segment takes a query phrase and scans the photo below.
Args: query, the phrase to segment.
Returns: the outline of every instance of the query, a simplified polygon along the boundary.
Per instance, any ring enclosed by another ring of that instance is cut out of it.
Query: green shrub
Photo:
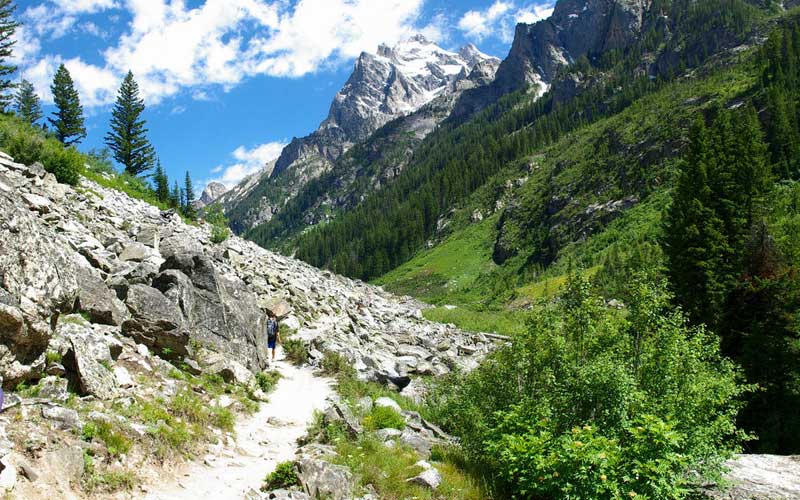
[[[41,161],[47,171],[53,173],[57,180],[62,183],[73,185],[77,185],[80,178],[80,173],[83,167],[84,159],[82,155],[73,148],[66,148],[55,142],[47,142],[42,152]]]
[[[111,456],[116,456],[128,453],[130,451],[132,444],[129,438],[123,433],[117,430],[112,423],[99,420],[94,420],[86,423],[82,430],[82,436],[84,440],[91,441],[96,438],[102,441],[106,446],[108,451]]]
[[[294,363],[300,365],[308,362],[309,357],[307,349],[305,345],[301,340],[293,338],[284,338],[282,344],[282,346],[287,358]]]
[[[733,364],[720,356],[718,339],[701,328],[688,328],[682,314],[671,307],[664,285],[638,281],[630,285],[631,300],[627,312],[608,309],[583,278],[572,279],[559,302],[545,306],[532,316],[528,333],[516,337],[514,343],[490,356],[477,370],[465,376],[454,376],[434,386],[429,398],[431,417],[460,438],[468,460],[496,481],[503,496],[587,499],[609,499],[635,495],[644,498],[683,499],[695,472],[710,480],[718,479],[722,462],[736,450],[743,437],[734,425],[742,394],[749,388],[739,385],[739,375]]]
[[[325,374],[332,376],[336,376],[344,378],[353,377],[355,376],[355,370],[349,361],[338,353],[331,351],[326,351],[322,361],[322,369]]]
[[[41,160],[45,147],[45,140],[41,137],[24,130],[19,130],[8,139],[7,149],[9,154],[13,157],[15,161],[22,164],[29,165]]]
[[[275,470],[266,476],[264,487],[265,491],[290,487],[299,484],[299,481],[295,471],[294,462],[286,461],[278,464]]]
[[[48,351],[46,354],[46,360],[48,364],[53,363],[60,363],[62,360],[62,354],[56,351]]]
[[[266,371],[256,374],[256,380],[260,388],[263,392],[267,394],[273,391],[281,377],[280,372],[274,371]]]
[[[230,230],[226,227],[220,227],[216,225],[212,227],[211,238],[212,243],[218,244],[223,242],[229,238],[230,234]]]
[[[401,430],[405,428],[405,418],[392,408],[383,406],[375,406],[371,411],[364,419],[364,426],[369,430],[375,430],[387,428],[391,428]]]

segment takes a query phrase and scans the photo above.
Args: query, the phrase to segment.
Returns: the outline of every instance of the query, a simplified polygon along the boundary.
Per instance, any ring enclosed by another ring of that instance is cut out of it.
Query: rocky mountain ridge
[[[490,83],[500,61],[479,51],[475,46],[470,44],[455,52],[446,51],[419,35],[391,47],[382,44],[375,55],[364,51],[356,61],[352,74],[332,102],[328,116],[316,131],[306,137],[293,139],[282,152],[270,174],[266,175],[267,170],[246,180],[220,200],[231,220],[234,230],[242,232],[268,220],[309,182],[332,168],[334,162],[353,146],[365,140],[381,127],[395,119],[413,114],[433,101],[448,102],[465,90]]]
[[[213,203],[225,194],[228,190],[227,186],[218,182],[211,182],[206,185],[200,197],[194,204],[196,208],[200,209]]]

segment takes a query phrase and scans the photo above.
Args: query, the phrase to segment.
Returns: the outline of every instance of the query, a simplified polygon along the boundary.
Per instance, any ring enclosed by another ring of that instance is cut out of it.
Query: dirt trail
[[[214,460],[200,459],[185,465],[168,482],[149,485],[145,500],[189,500],[240,499],[251,489],[258,489],[262,484],[263,478],[279,463],[293,458],[297,447],[296,440],[303,435],[312,418],[314,410],[323,410],[326,398],[333,393],[330,380],[315,376],[309,368],[298,368],[284,361],[278,361],[275,366],[283,375],[268,403],[264,403],[256,414],[238,422],[236,426],[236,445],[214,450]]]

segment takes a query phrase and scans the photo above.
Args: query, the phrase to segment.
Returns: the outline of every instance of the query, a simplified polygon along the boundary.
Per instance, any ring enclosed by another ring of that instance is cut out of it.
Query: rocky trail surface
[[[312,421],[314,410],[324,410],[327,400],[332,394],[331,381],[317,376],[308,368],[299,368],[279,360],[276,364],[282,377],[267,403],[262,403],[257,413],[237,423],[235,441],[228,446],[219,445],[201,460],[189,463],[176,472],[171,479],[152,484],[145,487],[149,492],[144,498],[150,500],[239,499],[258,491],[266,475],[274,470],[278,463],[294,459],[298,440]]]

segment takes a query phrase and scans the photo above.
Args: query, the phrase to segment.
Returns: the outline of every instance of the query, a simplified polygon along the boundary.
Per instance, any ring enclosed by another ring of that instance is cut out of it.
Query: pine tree
[[[83,112],[78,93],[67,68],[61,63],[56,73],[51,88],[55,104],[57,108],[53,118],[48,119],[53,128],[59,141],[66,145],[78,144],[86,135]]]
[[[4,112],[6,108],[12,99],[10,92],[15,86],[8,77],[18,70],[16,66],[8,63],[8,59],[12,56],[12,49],[16,41],[13,36],[19,24],[13,20],[12,15],[16,8],[11,0],[0,0],[0,112]]]
[[[185,176],[184,187],[184,204],[183,208],[184,214],[188,219],[193,220],[197,217],[196,209],[193,204],[195,199],[194,191],[191,178],[189,172],[187,171]]]
[[[174,209],[180,209],[182,205],[182,194],[178,184],[177,180],[175,180],[172,190],[170,194],[169,203],[170,207]]]
[[[31,82],[22,79],[15,97],[15,107],[17,115],[26,122],[32,125],[36,124],[43,116],[40,104],[40,100]]]
[[[156,198],[163,203],[170,203],[170,191],[168,178],[159,160],[156,167],[156,171],[153,177],[153,181],[155,185]]]
[[[155,162],[155,152],[147,137],[147,130],[141,115],[145,108],[144,102],[139,96],[139,88],[131,71],[129,71],[122,83],[118,93],[117,101],[112,112],[111,129],[106,135],[105,141],[108,147],[112,150],[114,158],[123,165],[126,172],[132,175],[139,175],[150,170]]]
[[[713,194],[708,175],[710,164],[709,134],[702,116],[698,116],[690,131],[691,147],[683,164],[677,186],[673,195],[673,202],[668,213],[664,239],[665,252],[669,262],[668,270],[676,297],[692,320],[699,323],[703,322],[712,323],[718,320],[725,298],[726,285],[720,281],[719,268],[730,251],[724,238],[722,222],[712,208]]]

